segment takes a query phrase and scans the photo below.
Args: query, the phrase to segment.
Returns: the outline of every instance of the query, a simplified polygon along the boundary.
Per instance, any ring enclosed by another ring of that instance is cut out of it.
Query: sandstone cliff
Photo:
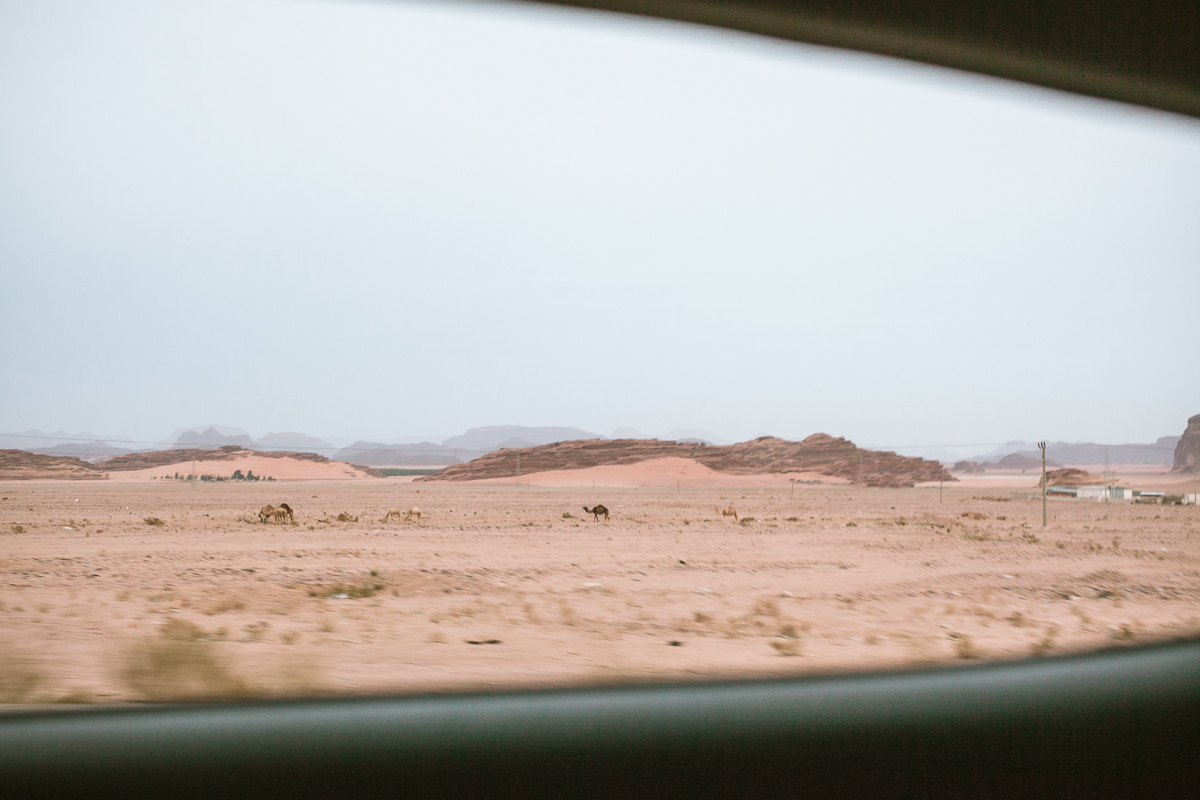
[[[75,457],[52,456],[19,450],[0,450],[0,480],[68,479],[73,480],[105,480],[108,476],[87,462]]]
[[[1200,415],[1196,415],[1189,418],[1187,426],[1175,449],[1172,473],[1195,473],[1200,463]]]
[[[798,472],[814,472],[876,487],[912,486],[919,482],[956,480],[937,462],[884,452],[861,449],[846,439],[816,433],[797,443],[769,436],[728,446],[718,446],[670,441],[629,439],[570,441],[535,447],[495,451],[465,464],[453,465],[435,474],[418,479],[422,481],[461,481],[515,476],[519,474],[637,463],[655,458],[674,457],[691,459],[716,471],[731,474],[752,474]]]

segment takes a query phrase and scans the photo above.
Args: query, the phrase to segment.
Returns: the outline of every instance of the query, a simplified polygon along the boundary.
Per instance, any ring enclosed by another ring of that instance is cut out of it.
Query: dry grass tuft
[[[756,601],[752,612],[757,615],[778,617],[780,614],[780,610],[777,600],[770,598],[763,598]]]
[[[25,528],[19,524],[11,524],[10,527],[11,532],[15,534],[21,534],[25,532]]]
[[[128,647],[121,670],[121,679],[133,691],[145,700],[158,702],[167,701],[193,702],[226,698],[240,698],[250,695],[249,687],[222,664],[212,644],[200,640],[208,636],[195,624],[173,617],[163,625],[158,639],[145,640]]]
[[[7,645],[0,647],[0,703],[18,703],[24,701],[42,681],[42,677],[30,659],[15,653]]]
[[[384,583],[369,579],[357,584],[336,584],[325,587],[316,587],[308,590],[309,597],[336,599],[359,599],[372,597],[385,588]]]
[[[801,643],[799,639],[775,639],[770,642],[771,647],[775,649],[780,655],[788,657],[801,655]]]
[[[338,514],[336,519],[340,522],[358,522],[360,517],[352,515],[346,512],[342,512]]]
[[[236,611],[242,611],[245,607],[245,603],[239,600],[231,598],[223,598],[213,603],[204,610],[203,613],[210,616],[220,614]]]
[[[1034,656],[1043,656],[1053,649],[1055,643],[1055,639],[1059,631],[1058,625],[1051,625],[1046,630],[1044,638],[1031,646],[1031,654]]]
[[[165,522],[161,519],[157,517],[148,517],[144,519],[144,524],[151,526],[164,526]]]
[[[974,659],[981,658],[983,654],[974,644],[969,636],[962,634],[952,634],[950,635],[955,641],[954,649],[956,657],[963,659]]]

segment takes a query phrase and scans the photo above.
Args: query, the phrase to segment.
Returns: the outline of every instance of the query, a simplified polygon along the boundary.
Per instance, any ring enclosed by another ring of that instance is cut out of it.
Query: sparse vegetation
[[[771,640],[770,645],[774,649],[782,656],[790,657],[799,656],[801,653],[801,643],[800,639],[788,638],[786,639],[775,639]]]
[[[165,521],[157,517],[148,517],[144,519],[144,524],[151,526],[160,527],[165,525]]]
[[[42,681],[42,677],[30,659],[18,654],[7,644],[0,647],[0,703],[20,703],[25,701]]]
[[[308,596],[316,598],[343,599],[359,599],[372,597],[386,587],[379,580],[370,579],[356,584],[335,584],[323,587],[316,587],[308,589]]]
[[[222,663],[212,644],[203,640],[209,637],[198,625],[173,617],[163,624],[159,637],[134,644],[127,649],[120,677],[130,689],[145,700],[191,702],[217,699],[247,697],[250,689]]]
[[[955,641],[954,650],[956,658],[965,659],[977,659],[982,657],[983,653],[975,645],[970,637],[964,634],[950,634],[950,637]]]

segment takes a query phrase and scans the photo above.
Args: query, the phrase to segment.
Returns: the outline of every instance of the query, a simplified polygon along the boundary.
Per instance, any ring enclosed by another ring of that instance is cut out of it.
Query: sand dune
[[[827,485],[847,484],[846,479],[810,472],[735,475],[716,471],[691,459],[676,457],[666,457],[643,461],[633,464],[607,465],[571,470],[557,470],[531,473],[520,477],[487,479],[467,482],[473,485],[504,485],[518,482],[522,485],[552,487],[590,487],[594,484],[598,487],[629,488],[650,487],[673,488],[678,485],[697,488],[731,488],[788,487],[791,480],[817,482]]]
[[[171,479],[177,472],[181,477],[193,472],[229,478],[238,469],[244,474],[251,471],[262,478],[270,477],[280,480],[346,480],[370,477],[365,472],[343,462],[326,461],[318,462],[300,459],[247,455],[236,458],[218,461],[187,462],[136,470],[108,472],[109,480],[116,482],[144,482]]]

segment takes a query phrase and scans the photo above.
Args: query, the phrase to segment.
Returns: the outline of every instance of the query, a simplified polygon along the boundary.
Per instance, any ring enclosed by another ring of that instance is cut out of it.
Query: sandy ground
[[[965,482],[938,488],[885,490],[823,485],[658,488],[576,488],[414,483],[377,479],[256,484],[153,482],[10,482],[0,490],[0,703],[121,702],[190,697],[429,691],[741,676],[790,675],[1027,657],[1200,634],[1200,509],[1052,501],[1050,529],[1042,531],[1040,500]],[[255,516],[260,505],[283,501],[297,510],[296,526],[260,524]],[[380,523],[389,507],[421,507],[421,523]],[[754,520],[743,525],[717,516],[713,505],[729,503]],[[598,501],[609,507],[612,521],[596,523],[580,508]],[[344,511],[359,521],[326,522]]]

